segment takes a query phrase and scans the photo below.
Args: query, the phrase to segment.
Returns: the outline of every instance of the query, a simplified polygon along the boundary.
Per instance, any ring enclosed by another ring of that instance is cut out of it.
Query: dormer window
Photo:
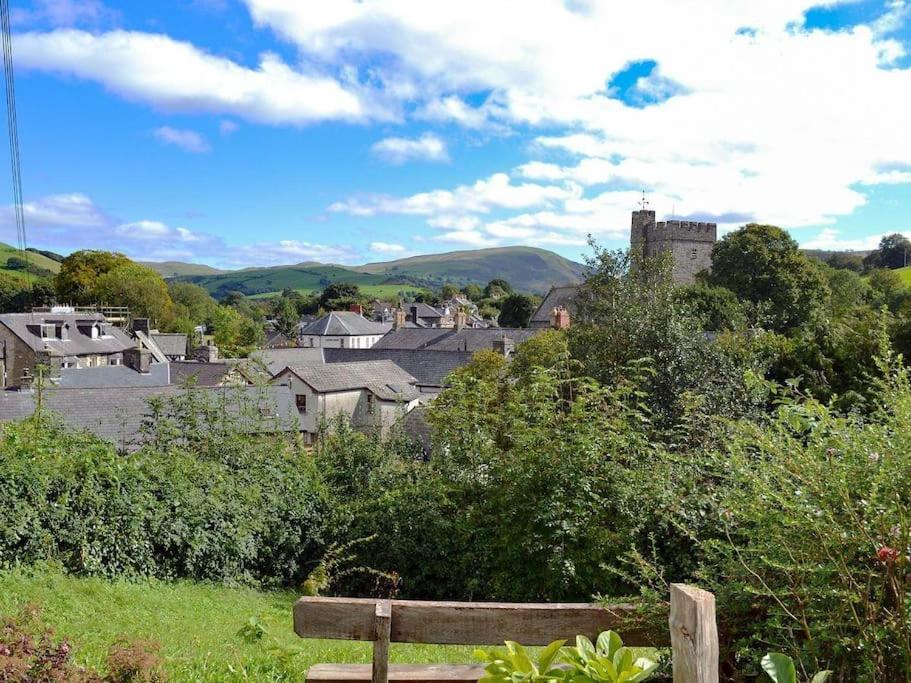
[[[91,338],[95,339],[99,338],[100,334],[100,326],[96,324],[95,324],[91,326],[90,330]]]
[[[41,335],[42,339],[52,339],[56,338],[56,326],[53,324],[41,324],[40,327]]]

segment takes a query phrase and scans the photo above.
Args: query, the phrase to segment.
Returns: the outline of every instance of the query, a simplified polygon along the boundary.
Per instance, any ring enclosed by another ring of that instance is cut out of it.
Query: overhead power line
[[[13,192],[13,205],[17,236],[17,246],[26,266],[25,273],[28,286],[31,291],[31,275],[28,268],[27,238],[23,202],[19,143],[12,48],[12,40],[9,15],[9,0],[0,0],[0,23],[2,23],[2,43],[4,67],[6,100],[11,176]]]

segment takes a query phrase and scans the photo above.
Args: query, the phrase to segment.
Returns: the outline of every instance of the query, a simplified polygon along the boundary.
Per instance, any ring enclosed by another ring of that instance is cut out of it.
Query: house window
[[[119,358],[111,358],[110,361],[110,365],[117,366],[121,365],[121,359]]]
[[[307,413],[307,394],[299,394],[295,396],[295,400],[298,411],[302,413]]]
[[[374,412],[374,395],[371,393],[367,393],[367,407],[368,413],[373,414]]]
[[[692,248],[691,252],[690,257],[691,260],[695,260],[697,257],[697,248]]]
[[[55,338],[56,334],[56,330],[55,325],[51,324],[43,324],[40,326],[41,330],[41,338],[46,339]]]
[[[99,329],[97,325],[92,325],[91,330],[91,338],[96,340],[99,336]]]

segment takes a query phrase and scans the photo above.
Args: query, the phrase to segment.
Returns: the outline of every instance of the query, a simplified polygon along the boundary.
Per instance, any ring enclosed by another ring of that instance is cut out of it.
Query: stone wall
[[[711,267],[711,253],[712,247],[717,238],[717,224],[707,222],[671,220],[656,222],[654,210],[633,211],[631,229],[631,249],[647,256],[655,256],[664,252],[670,252],[673,260],[672,276],[676,284],[689,284],[694,281],[696,274]]]

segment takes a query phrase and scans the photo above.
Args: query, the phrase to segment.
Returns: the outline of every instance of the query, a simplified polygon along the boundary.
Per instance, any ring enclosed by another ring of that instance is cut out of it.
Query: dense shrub
[[[293,447],[264,440],[223,435],[218,449],[209,441],[205,450],[188,445],[159,449],[147,447],[129,456],[120,455],[109,445],[91,436],[58,426],[49,418],[2,426],[0,430],[0,466],[4,484],[0,489],[0,509],[4,510],[4,524],[0,532],[0,563],[7,564],[57,559],[72,571],[109,575],[136,573],[166,578],[181,577],[222,581],[254,581],[270,584],[287,584],[301,581],[321,554],[325,505],[318,480],[308,458]]]

